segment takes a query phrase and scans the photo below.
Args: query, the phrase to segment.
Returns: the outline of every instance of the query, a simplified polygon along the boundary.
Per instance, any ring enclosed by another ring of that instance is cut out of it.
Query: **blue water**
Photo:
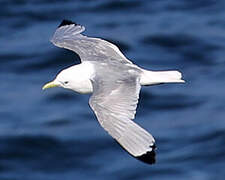
[[[224,179],[225,170],[225,69],[225,1],[219,0],[157,0],[107,1],[99,0],[95,1],[31,0],[0,0],[0,15],[1,20],[0,35],[0,138],[0,180],[7,180],[95,180],[113,180],[117,179],[132,180],[220,180]],[[86,26],[86,35],[107,39],[117,44],[125,55],[135,63],[148,69],[157,70],[179,69],[183,74],[187,84],[173,84],[142,88],[139,105],[137,111],[136,122],[153,134],[156,140],[157,148],[157,163],[151,166],[143,163],[131,157],[100,127],[88,105],[89,95],[80,95],[68,90],[57,88],[42,92],[41,87],[48,81],[52,80],[60,70],[74,64],[79,64],[79,58],[73,52],[55,47],[49,41],[59,23],[64,19],[70,19]]]

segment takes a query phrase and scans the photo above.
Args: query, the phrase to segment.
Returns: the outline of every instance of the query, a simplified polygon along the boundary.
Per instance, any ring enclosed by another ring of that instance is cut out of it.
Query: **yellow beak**
[[[51,82],[50,82],[46,84],[42,87],[42,90],[49,89],[47,88],[59,87],[59,84],[57,84],[53,81]]]

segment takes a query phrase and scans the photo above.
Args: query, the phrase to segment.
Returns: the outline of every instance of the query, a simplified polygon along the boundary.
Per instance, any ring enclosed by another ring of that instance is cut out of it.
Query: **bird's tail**
[[[143,73],[142,73],[140,81],[141,85],[152,85],[166,83],[182,83],[186,82],[182,79],[182,74],[178,71],[174,70],[170,71],[151,71],[142,69]]]

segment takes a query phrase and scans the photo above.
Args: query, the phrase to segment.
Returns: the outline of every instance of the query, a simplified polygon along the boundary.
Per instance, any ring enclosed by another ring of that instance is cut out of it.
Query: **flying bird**
[[[155,147],[156,149],[155,141],[152,135],[133,121],[136,112],[141,86],[147,86],[165,83],[183,83],[181,72],[175,70],[171,71],[151,71],[139,67],[126,58],[121,52],[117,46],[103,39],[90,37],[81,34],[85,29],[85,27],[68,20],[63,20],[56,30],[51,41],[55,46],[71,50],[78,54],[81,60],[81,63],[70,67],[61,71],[52,82],[50,82],[43,86],[43,90],[48,88],[57,87],[61,87],[75,91],[82,94],[92,93],[92,94],[89,100],[89,104],[96,116],[99,123],[127,152],[136,158],[146,163],[151,164],[155,163]]]

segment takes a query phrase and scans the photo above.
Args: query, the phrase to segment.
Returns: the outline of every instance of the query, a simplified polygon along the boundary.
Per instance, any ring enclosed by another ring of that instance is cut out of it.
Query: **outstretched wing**
[[[81,61],[97,61],[108,60],[112,61],[113,60],[120,61],[123,63],[133,63],[127,59],[121,52],[118,48],[118,47],[111,43],[106,41],[99,38],[93,38],[85,36],[81,34],[85,29],[85,27],[68,20],[63,20],[62,22],[57,29],[51,40],[51,41],[54,45],[59,47],[68,49],[73,51],[79,55],[81,59]]]
[[[151,134],[138,125],[133,121],[136,111],[139,96],[140,88],[140,84],[139,80],[136,76],[132,76],[110,79],[110,80],[106,77],[102,78],[97,75],[92,81],[93,87],[93,94],[90,99],[89,103],[95,114],[101,126],[126,150],[133,156],[140,160],[150,164],[155,163],[155,141]]]

